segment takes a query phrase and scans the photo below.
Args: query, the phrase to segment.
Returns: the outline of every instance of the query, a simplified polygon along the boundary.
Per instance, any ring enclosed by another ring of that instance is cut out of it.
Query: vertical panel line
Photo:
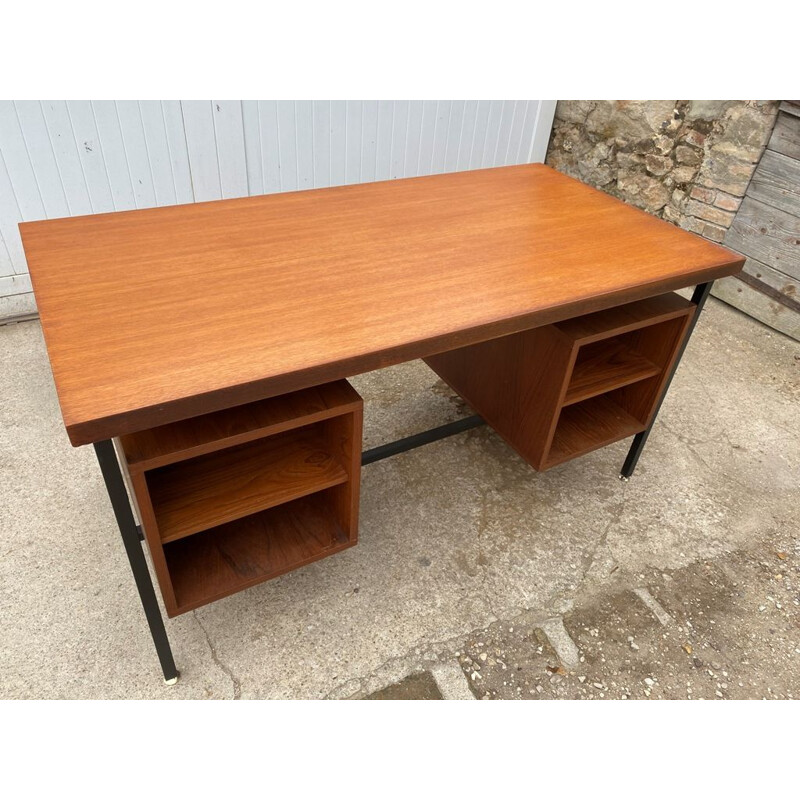
[[[504,164],[508,162],[508,158],[509,150],[511,143],[511,134],[512,134],[517,111],[517,105],[518,101],[514,101],[514,105],[512,113],[510,125],[509,126],[508,141],[506,145],[505,153],[503,162]]]
[[[172,178],[176,204],[178,204],[178,193],[173,161],[173,154],[170,142],[170,137],[167,133],[167,126],[164,108],[164,100],[159,101],[159,105],[161,112],[161,117],[165,135],[169,162],[170,172]],[[155,193],[155,182],[154,184],[154,195]]]
[[[279,101],[275,101],[276,134],[277,138],[278,173],[279,183],[279,192],[283,190],[282,182],[283,164],[281,150],[280,119],[279,109],[278,107]]]
[[[312,188],[316,188],[316,160],[315,155],[316,147],[315,124],[316,114],[315,101],[311,100],[311,105],[312,114],[311,123],[311,136],[312,140],[311,155],[312,177]],[[298,152],[298,166],[299,164],[299,150]],[[298,178],[298,187],[299,185],[299,176]],[[297,140],[297,132],[296,134],[296,142]],[[297,123],[296,125],[296,132],[297,130]]]
[[[17,105],[17,101],[12,101],[15,113],[16,120],[25,149],[26,154],[37,189],[42,207],[47,218],[47,210],[44,202],[44,198],[39,181],[39,178],[34,167],[27,140],[19,116]],[[69,205],[60,170],[55,154],[47,122],[43,110],[42,101],[38,101],[43,122],[48,138],[61,185],[63,195],[68,209]],[[23,219],[21,208],[17,199],[15,190],[9,172],[9,181],[17,203],[20,219]]]
[[[405,178],[407,174],[406,168],[408,149],[411,115],[411,100],[408,100],[408,105],[406,119],[406,127],[403,152],[402,171],[401,177]]]
[[[187,127],[185,121],[185,116],[183,106],[183,100],[178,100],[181,112],[182,127],[187,156],[189,171],[190,184],[192,193],[193,202],[197,202],[197,198],[195,188],[193,171],[190,157],[189,156],[189,151],[187,131]]]
[[[136,193],[135,185],[130,166],[127,150],[127,145],[125,142],[125,137],[124,130],[121,124],[121,119],[119,115],[118,101],[113,101],[121,138],[123,146],[123,152],[125,159],[127,169],[135,206],[139,208],[139,202]]]
[[[298,129],[297,103],[296,99],[293,103],[294,125],[295,151],[296,186],[298,190],[300,186],[299,160],[300,160],[299,154]]]
[[[364,139],[364,100],[360,101],[361,107],[361,120],[360,124],[361,128],[361,137],[359,159],[359,183],[362,183],[363,169],[363,161]]]
[[[262,101],[258,100],[256,104],[258,128],[259,146],[262,190],[266,195],[266,183],[264,167],[264,158],[263,135],[261,120]]]
[[[103,169],[109,186],[109,192],[113,209],[117,210],[113,189],[110,178],[108,174],[108,169],[103,146],[101,133],[97,121],[94,105],[94,101],[89,101],[90,108],[95,131],[96,131],[100,153],[103,165]]]
[[[515,163],[519,163],[520,153],[524,144],[522,133],[524,133],[525,127],[527,120],[528,116],[528,112],[531,104],[530,101],[526,101],[525,106],[525,112],[523,118],[521,129],[520,142],[517,148],[517,152],[515,158]]]
[[[71,132],[76,149],[76,153],[88,199],[91,212],[95,214],[95,208],[85,170],[80,150],[80,145],[75,130],[68,102],[64,101]]]
[[[11,188],[13,198],[17,208],[17,218],[22,221],[22,214],[13,184],[10,176],[2,149],[0,147],[0,166],[5,173],[8,179],[8,183]],[[26,274],[27,270],[24,270],[25,264],[18,264],[11,258],[12,268],[15,274]],[[19,271],[21,266],[23,269],[22,273]]]
[[[438,125],[440,101],[436,100],[437,103],[434,115],[434,125],[432,137],[431,154],[431,158],[427,173],[432,174],[433,161],[435,152],[436,137],[436,133]]]
[[[247,150],[245,128],[245,118],[243,101],[239,100],[239,109],[242,125],[242,144],[244,160],[245,175],[247,190],[247,196],[251,196],[250,176],[247,163]]]
[[[156,191],[156,182],[154,172],[153,173],[152,160],[150,154],[150,149],[147,138],[141,107],[141,101],[137,101],[137,108],[142,129],[142,135],[145,148],[145,152],[148,162],[148,167],[151,178],[151,182],[153,187],[153,194],[156,206],[160,205]]]
[[[527,162],[531,164],[533,157],[533,152],[535,145],[537,128],[541,119],[542,104],[544,101],[538,99],[537,104],[536,115],[532,132],[530,146],[529,146]]]
[[[225,196],[223,188],[222,174],[222,170],[219,153],[219,145],[217,133],[217,122],[215,114],[215,110],[216,102],[213,100],[209,100],[212,119],[212,130],[214,137],[214,148],[217,166],[220,196],[223,200]]]

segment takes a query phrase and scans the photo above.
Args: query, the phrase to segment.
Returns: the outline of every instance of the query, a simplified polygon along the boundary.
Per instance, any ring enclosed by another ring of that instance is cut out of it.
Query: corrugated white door
[[[36,310],[17,225],[22,221],[132,209],[388,179],[544,160],[556,101],[443,101],[0,101],[0,319]]]

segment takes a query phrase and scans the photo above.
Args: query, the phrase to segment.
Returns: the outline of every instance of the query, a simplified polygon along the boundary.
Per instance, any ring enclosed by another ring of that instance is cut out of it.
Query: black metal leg
[[[140,540],[139,528],[136,524],[113,444],[109,439],[94,444],[96,453],[137,587],[166,683],[172,684],[177,681],[179,674],[176,668],[173,656]]]
[[[657,417],[659,411],[687,345],[703,307],[713,285],[713,281],[707,283],[696,285],[691,301],[697,306],[689,325],[687,332],[666,382],[652,419],[647,429],[635,436],[619,476],[623,480],[627,480],[631,477],[638,462],[640,456]]]

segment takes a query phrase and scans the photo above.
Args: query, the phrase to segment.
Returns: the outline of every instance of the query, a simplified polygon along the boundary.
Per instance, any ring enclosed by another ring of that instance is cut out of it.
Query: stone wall
[[[722,242],[740,204],[772,130],[778,110],[778,101],[619,101],[559,101],[546,163],[587,183],[602,189],[652,213],[716,242]]]

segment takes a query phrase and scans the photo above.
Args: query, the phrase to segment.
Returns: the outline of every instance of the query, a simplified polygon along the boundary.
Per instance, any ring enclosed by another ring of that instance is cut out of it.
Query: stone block
[[[673,139],[666,135],[659,135],[653,141],[654,147],[656,152],[662,155],[665,155],[671,152],[674,146],[674,142]]]
[[[703,100],[692,100],[689,104],[685,117],[689,121],[697,119],[712,120],[718,119],[725,111],[730,106],[737,101]]]
[[[702,151],[685,145],[677,145],[675,152],[676,160],[680,163],[690,165],[698,165],[701,163],[703,155]]]
[[[681,227],[689,231],[700,234],[702,235],[704,227],[708,223],[690,216],[683,216],[680,222]]]
[[[706,238],[718,243],[722,243],[727,229],[710,223],[705,223],[702,230],[702,235]]]
[[[697,130],[691,129],[684,135],[684,140],[687,144],[696,146],[697,147],[703,147],[706,139],[706,135],[701,133]]]
[[[696,186],[692,188],[690,195],[691,197],[704,203],[713,204],[716,197],[716,191],[704,187]]]
[[[644,158],[642,155],[634,153],[627,153],[623,152],[621,153],[617,153],[616,159],[618,167],[623,170],[630,170],[644,164]]]
[[[687,184],[693,181],[697,172],[697,167],[688,165],[680,165],[673,170],[671,174],[676,183],[681,184]]]
[[[686,213],[721,226],[727,229],[730,225],[734,217],[733,212],[711,206],[694,199],[690,199],[686,208]]]
[[[650,154],[645,157],[645,163],[647,171],[653,175],[658,176],[664,176],[673,166],[673,162],[670,157]]]
[[[721,190],[729,194],[737,196],[743,196],[746,190],[755,167],[753,163],[735,158],[714,146],[704,161],[699,173],[697,181],[700,185]]]
[[[731,142],[742,148],[750,148],[758,151],[765,146],[771,132],[774,120],[774,114],[765,113],[766,109],[744,104],[727,110],[724,121],[724,139]]]
[[[742,198],[733,196],[722,192],[718,192],[713,204],[722,209],[735,212],[741,204]]]
[[[555,114],[556,121],[562,121],[567,123],[583,125],[589,114],[596,106],[595,101],[577,100],[571,100],[565,101],[558,101]]]
[[[617,182],[617,187],[621,196],[639,207],[651,212],[657,211],[664,207],[668,201],[670,194],[669,190],[653,177],[643,173],[620,173]]]

